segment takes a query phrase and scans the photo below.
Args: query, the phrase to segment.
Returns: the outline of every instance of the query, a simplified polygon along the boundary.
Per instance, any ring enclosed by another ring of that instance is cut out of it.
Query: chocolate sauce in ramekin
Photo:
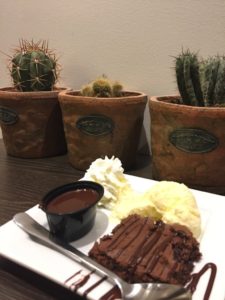
[[[98,192],[93,189],[89,189],[85,188],[86,189],[78,189],[65,192],[59,195],[49,202],[47,206],[47,212],[52,213],[68,213],[78,211],[82,209],[84,209],[95,203],[99,197],[99,196]]]

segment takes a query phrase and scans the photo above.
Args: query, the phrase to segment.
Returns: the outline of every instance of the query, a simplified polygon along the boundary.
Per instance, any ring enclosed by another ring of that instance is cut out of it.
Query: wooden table
[[[68,163],[67,156],[60,156],[51,158],[39,159],[21,159],[8,156],[6,154],[3,142],[0,139],[0,202],[1,206],[0,215],[0,225],[10,220],[16,212],[24,211],[37,204],[48,191],[57,186],[80,179],[84,173],[75,169]],[[0,300],[59,300],[82,299],[62,287],[38,275],[33,272],[14,263],[0,256]],[[126,173],[147,178],[151,178],[150,158],[147,156],[140,156],[137,160],[137,165],[135,169]]]

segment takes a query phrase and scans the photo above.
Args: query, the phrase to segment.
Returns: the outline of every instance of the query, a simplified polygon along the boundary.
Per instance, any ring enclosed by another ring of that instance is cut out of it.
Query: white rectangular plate
[[[13,261],[59,284],[71,289],[73,282],[77,280],[77,277],[72,275],[81,270],[79,264],[50,249],[31,240],[28,235],[15,225],[12,220],[0,227],[0,254]],[[225,300],[225,283],[224,279],[225,261],[225,243],[224,239],[225,217],[225,199],[223,196],[192,190],[201,213],[203,228],[203,232],[200,243],[200,249],[203,256],[201,261],[196,266],[194,272],[198,272],[207,262],[214,262],[217,266],[217,273],[210,298],[210,300]],[[87,254],[94,242],[101,236],[111,231],[115,224],[110,223],[108,210],[98,209],[95,225],[91,231],[84,237],[77,241],[71,244],[86,254]],[[134,176],[126,175],[133,187],[138,191],[143,192],[155,183],[155,181]],[[109,283],[104,281],[96,288],[91,291],[88,295],[89,299],[97,300],[113,287]],[[204,295],[208,281],[209,271],[202,277],[193,296],[193,300],[203,300]],[[46,217],[42,210],[35,206],[26,212],[48,229]],[[93,274],[86,284],[77,290],[77,294],[83,294],[81,293],[100,278]],[[83,269],[82,274],[86,274],[88,271]]]

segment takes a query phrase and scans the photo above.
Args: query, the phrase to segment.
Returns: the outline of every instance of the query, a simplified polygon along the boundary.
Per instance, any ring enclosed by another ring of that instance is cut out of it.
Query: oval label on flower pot
[[[209,152],[215,149],[218,145],[218,139],[213,135],[205,130],[201,129],[193,128],[182,128],[180,129],[175,130],[170,134],[169,139],[169,141],[178,149],[186,152],[195,153],[202,153]]]
[[[11,125],[17,122],[18,118],[18,116],[16,112],[10,108],[2,106],[0,106],[0,122],[1,122],[6,125]]]
[[[108,134],[112,132],[114,127],[114,123],[113,122],[110,118],[103,115],[90,115],[88,116],[80,117],[76,123],[76,127],[86,134],[91,135],[99,136]]]

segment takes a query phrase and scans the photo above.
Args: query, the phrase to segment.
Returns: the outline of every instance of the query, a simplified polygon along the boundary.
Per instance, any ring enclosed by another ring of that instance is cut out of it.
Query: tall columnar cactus
[[[103,76],[93,81],[89,84],[84,86],[81,91],[81,93],[83,96],[92,97],[101,97],[105,98],[114,97],[121,97],[123,94],[123,86],[118,82],[117,81],[115,82],[110,81],[107,77]]]
[[[47,91],[52,90],[58,78],[58,67],[57,60],[54,53],[48,48],[48,43],[45,41],[40,41],[36,43],[32,41],[21,40],[19,48],[15,50],[15,52],[11,60],[11,65],[10,70],[13,81],[15,87],[21,91]]]
[[[179,56],[175,58],[176,75],[178,87],[183,103],[187,105],[204,106],[203,96],[201,86],[200,79],[200,75],[199,64],[197,54],[191,53],[188,49],[186,52],[182,52]]]
[[[213,98],[214,105],[224,106],[225,104],[225,57],[219,57],[218,60],[219,60],[218,65],[217,74],[214,92],[214,100]]]
[[[183,103],[187,105],[204,106],[225,106],[225,57],[217,55],[204,60],[203,59],[199,60],[197,54],[191,52],[188,50],[181,54],[175,59],[177,84]]]
[[[211,57],[203,62],[202,69],[202,81],[201,79],[202,85],[203,94],[204,96],[205,106],[213,106],[215,102],[215,88],[216,86],[218,73],[220,64],[220,60],[221,60],[219,56],[215,56],[217,57]]]

